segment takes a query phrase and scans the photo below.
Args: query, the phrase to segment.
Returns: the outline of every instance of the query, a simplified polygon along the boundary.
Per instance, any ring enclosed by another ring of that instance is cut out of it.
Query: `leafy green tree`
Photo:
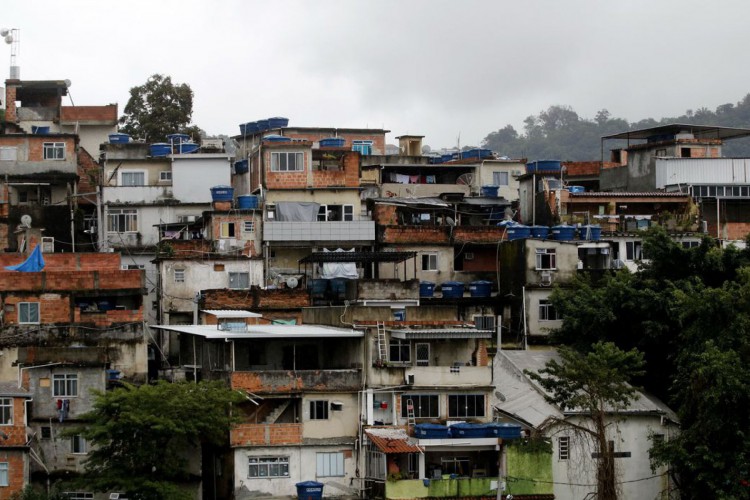
[[[118,491],[127,493],[127,497],[142,500],[178,500],[192,498],[183,486],[192,479],[187,466],[188,460],[203,444],[219,446],[226,443],[230,427],[234,420],[230,411],[230,404],[242,401],[243,397],[220,382],[182,383],[172,384],[162,381],[156,384],[137,387],[129,385],[110,391],[96,393],[93,410],[82,417],[88,424],[78,431],[93,445],[85,464],[85,472],[82,478],[83,484],[96,491]]]
[[[130,97],[124,110],[124,114],[120,119],[121,131],[134,137],[150,142],[165,141],[167,134],[176,133],[186,133],[197,139],[203,135],[201,129],[195,126],[190,126],[193,110],[193,92],[188,84],[176,84],[172,82],[171,77],[158,74],[154,74],[142,85],[130,88]]]
[[[628,382],[634,377],[641,375],[644,362],[642,354],[636,350],[624,351],[611,342],[596,342],[586,354],[564,346],[559,351],[561,362],[552,359],[538,372],[525,371],[528,376],[539,383],[549,394],[545,396],[546,400],[564,410],[582,411],[583,423],[575,422],[568,419],[556,418],[555,423],[575,429],[581,434],[588,437],[598,452],[597,467],[597,500],[617,500],[617,475],[613,450],[608,445],[609,436],[608,429],[612,424],[607,415],[625,409],[638,392]]]

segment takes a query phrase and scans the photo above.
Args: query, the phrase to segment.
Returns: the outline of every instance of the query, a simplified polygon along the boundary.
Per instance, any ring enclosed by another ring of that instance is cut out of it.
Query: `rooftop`
[[[608,139],[643,140],[658,136],[664,136],[675,135],[686,132],[691,133],[697,139],[729,139],[750,136],[750,129],[700,125],[690,124],[679,124],[677,123],[637,130],[633,130],[601,137],[603,140]]]

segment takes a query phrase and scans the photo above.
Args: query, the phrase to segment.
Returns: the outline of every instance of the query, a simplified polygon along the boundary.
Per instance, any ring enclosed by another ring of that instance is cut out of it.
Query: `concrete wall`
[[[108,217],[109,209],[136,209],[138,214],[138,232],[120,233],[108,232],[106,236],[110,246],[115,248],[130,247],[146,247],[156,245],[159,241],[159,233],[155,225],[168,222],[177,222],[178,216],[187,215],[200,216],[203,211],[210,208],[210,204],[172,205],[121,205],[112,203],[104,206],[105,221],[108,225]]]
[[[173,177],[172,182],[174,197],[182,202],[199,203],[208,203],[212,201],[210,188],[219,185],[230,185],[232,166],[229,156],[221,154],[187,154],[185,155],[173,155],[172,169]]]
[[[494,185],[493,172],[508,172],[508,186],[499,186],[498,195],[510,201],[515,201],[519,199],[519,188],[520,184],[516,176],[525,174],[525,164],[519,161],[505,161],[500,160],[496,161],[488,161],[482,162],[478,171],[479,177],[474,183],[480,188],[487,185]]]
[[[356,465],[352,445],[347,444],[323,446],[267,447],[237,448],[234,452],[235,475],[234,494],[237,500],[256,498],[297,498],[295,483],[305,481],[317,481],[324,484],[323,497],[328,498],[342,497],[353,498],[358,496],[357,488],[359,481],[356,477]],[[277,478],[248,478],[248,456],[259,457],[289,457],[289,477]],[[316,473],[318,452],[342,452],[344,457],[344,477],[319,477]]]
[[[630,150],[628,156],[628,181],[627,190],[633,192],[646,192],[653,191],[656,187],[655,159],[653,150]]]
[[[450,281],[454,280],[453,263],[454,250],[452,246],[420,245],[407,245],[399,246],[398,250],[406,252],[417,252],[416,259],[416,276],[415,273],[415,263],[411,258],[405,262],[397,264],[388,263],[378,264],[379,268],[379,277],[386,279],[390,278],[397,279],[416,279],[420,281],[428,281],[439,284],[446,281]],[[437,254],[437,269],[433,271],[422,271],[422,256],[427,254]]]
[[[648,438],[650,433],[663,434],[668,441],[673,432],[673,428],[662,425],[658,416],[629,416],[624,419],[612,422],[611,433],[608,437],[615,442],[615,452],[631,452],[631,457],[615,458],[615,466],[622,494],[618,497],[624,500],[637,500],[649,498],[663,498],[659,496],[668,489],[668,481],[665,468],[658,468],[655,473],[651,471],[648,452],[652,444]],[[579,435],[560,427],[550,429],[547,435],[552,438],[553,448],[552,462],[555,498],[562,500],[577,500],[583,498],[591,491],[590,487],[575,486],[574,484],[596,484],[595,464],[591,457],[593,447]],[[570,458],[566,460],[559,459],[559,436],[570,436]]]
[[[315,439],[345,437],[355,437],[358,431],[359,411],[357,404],[357,394],[328,393],[304,394],[302,403],[303,439]],[[310,401],[326,401],[329,407],[328,420],[310,420]],[[342,403],[342,411],[331,410],[332,402]]]
[[[544,300],[548,300],[553,290],[551,288],[526,288],[526,300],[527,324],[528,334],[532,336],[545,336],[550,334],[552,330],[562,327],[562,319],[552,321],[540,319],[539,310],[540,301]]]

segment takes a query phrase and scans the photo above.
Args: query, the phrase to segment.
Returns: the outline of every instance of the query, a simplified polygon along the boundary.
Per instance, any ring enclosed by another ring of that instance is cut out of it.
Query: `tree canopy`
[[[684,248],[669,237],[662,228],[648,230],[644,239],[644,254],[650,259],[637,274],[622,270],[596,284],[579,279],[568,289],[558,289],[552,293],[552,302],[564,318],[562,326],[555,334],[556,340],[585,352],[599,341],[615,342],[622,349],[638,348],[646,358],[646,374],[635,379],[668,402],[676,411],[680,421],[681,433],[675,438],[653,447],[653,466],[669,464],[684,498],[746,498],[750,492],[750,396],[750,245],[742,250],[732,247],[723,249],[708,237],[698,247]]]
[[[93,410],[82,417],[88,425],[78,431],[93,445],[85,464],[84,485],[97,491],[118,491],[127,493],[127,497],[148,500],[192,498],[182,486],[191,480],[187,460],[191,451],[196,452],[202,444],[220,445],[226,442],[232,420],[230,405],[243,400],[243,396],[218,382],[184,383],[169,383],[162,381],[153,385],[134,386],[129,385],[109,391],[96,393]]]
[[[642,375],[643,355],[636,350],[624,351],[611,342],[596,342],[586,354],[565,346],[559,349],[561,361],[551,360],[538,372],[526,371],[528,376],[539,383],[550,394],[545,396],[546,400],[564,410],[581,410],[584,424],[565,419],[556,419],[555,424],[574,428],[590,439],[599,454],[597,462],[597,498],[601,500],[613,500],[617,498],[616,473],[613,449],[608,446],[608,413],[624,409],[636,395],[637,391],[627,382],[634,377]]]
[[[730,103],[720,105],[713,111],[705,107],[700,107],[696,111],[688,110],[682,115],[675,117],[666,117],[659,119],[645,118],[635,122],[629,122],[623,118],[613,117],[607,109],[600,109],[592,119],[582,117],[569,106],[563,105],[553,105],[535,115],[528,116],[524,122],[524,129],[521,134],[510,124],[488,134],[482,141],[482,147],[488,148],[500,154],[516,158],[541,159],[556,159],[572,161],[601,160],[601,137],[615,133],[646,128],[671,123],[684,123],[746,128],[750,126],[750,93],[736,104]],[[750,155],[750,137],[728,141],[723,150],[725,156],[743,156]],[[609,149],[624,146],[621,141],[610,141],[605,146]],[[606,150],[604,161],[608,160],[608,154]]]
[[[173,83],[171,77],[158,74],[153,74],[144,84],[130,88],[130,96],[123,115],[120,119],[121,131],[137,138],[150,142],[165,141],[167,135],[173,133],[186,133],[197,139],[204,133],[196,126],[190,126],[193,110],[193,92],[189,85]]]

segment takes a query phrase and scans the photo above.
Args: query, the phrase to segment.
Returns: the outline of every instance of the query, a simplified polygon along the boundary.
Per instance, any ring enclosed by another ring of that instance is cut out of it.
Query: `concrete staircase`
[[[282,414],[287,408],[291,402],[290,400],[285,400],[271,411],[265,419],[263,423],[270,424],[275,423],[276,421]]]

